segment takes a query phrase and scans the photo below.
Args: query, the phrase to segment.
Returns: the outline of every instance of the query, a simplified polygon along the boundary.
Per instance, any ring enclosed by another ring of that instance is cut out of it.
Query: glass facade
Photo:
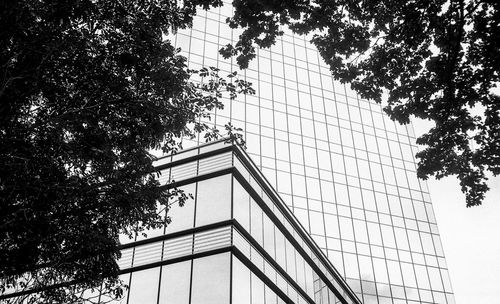
[[[226,101],[225,108],[216,112],[209,123],[221,127],[229,121],[244,130],[250,156],[323,251],[364,303],[455,303],[435,218],[426,183],[417,179],[414,155],[417,150],[412,125],[402,126],[392,121],[384,114],[380,105],[361,99],[348,87],[333,80],[327,67],[322,61],[314,47],[308,43],[308,38],[289,34],[285,33],[271,49],[260,49],[248,69],[239,72],[258,92],[252,96],[241,96],[234,102]],[[230,4],[207,12],[201,10],[194,21],[192,29],[180,32],[172,39],[188,59],[190,68],[198,69],[204,66],[218,67],[223,75],[238,69],[233,60],[224,60],[217,52],[222,46],[236,41],[239,32],[228,27],[224,20],[232,15]],[[199,145],[199,141],[185,140],[184,147]]]
[[[159,159],[156,165],[162,169],[161,182],[165,184],[175,179],[177,186],[194,196],[182,208],[172,207],[167,215],[173,220],[166,228],[148,232],[148,236],[123,245],[122,257],[119,261],[123,279],[130,287],[121,303],[173,303],[178,304],[219,303],[261,304],[304,303],[455,304],[438,230],[426,184],[417,179],[414,155],[417,149],[411,125],[400,126],[384,115],[380,105],[361,99],[347,87],[333,80],[327,67],[307,38],[285,33],[271,49],[260,49],[248,68],[238,74],[254,84],[256,95],[240,96],[234,101],[225,100],[225,109],[216,111],[207,123],[222,128],[228,122],[243,129],[248,148],[245,154],[239,147],[217,143],[200,146],[202,139],[184,141],[185,152]],[[181,31],[171,39],[187,58],[191,69],[213,66],[219,68],[222,74],[238,70],[233,60],[223,60],[217,51],[228,43],[234,43],[240,33],[226,26],[225,20],[232,15],[230,4],[207,12],[202,10],[195,18],[192,29]]]
[[[287,303],[359,304],[359,300],[311,237],[248,156],[240,147],[220,141],[185,151],[159,160],[157,165],[161,170],[161,180],[166,186],[174,179],[177,186],[193,196],[183,207],[174,205],[167,211],[174,224],[159,230],[149,232],[147,238],[137,239],[124,244],[119,265],[122,272],[122,278],[130,288],[124,298],[117,302],[126,304],[143,303],[183,303],[187,304],[210,303],[270,303],[274,304]]]

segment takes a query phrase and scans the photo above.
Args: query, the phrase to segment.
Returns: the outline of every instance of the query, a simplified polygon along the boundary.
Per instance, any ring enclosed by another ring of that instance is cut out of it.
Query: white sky
[[[479,303],[484,304],[490,304],[499,303],[500,289],[500,177],[492,178],[489,181],[490,190],[481,206],[466,208],[464,195],[460,190],[459,183],[455,176],[438,180],[428,180],[428,185],[449,270],[451,281],[457,304]],[[428,126],[425,122],[413,121],[416,135],[422,134]]]

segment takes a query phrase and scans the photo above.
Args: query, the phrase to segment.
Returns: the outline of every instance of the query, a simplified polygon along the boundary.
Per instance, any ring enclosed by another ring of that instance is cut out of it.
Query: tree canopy
[[[232,28],[240,27],[245,30],[236,44],[226,46],[221,52],[225,57],[236,56],[240,67],[246,67],[255,54],[255,47],[269,48],[282,33],[282,26],[286,26],[295,33],[313,36],[311,42],[316,46],[325,62],[329,65],[334,78],[348,84],[364,98],[381,102],[387,93],[384,110],[392,119],[404,124],[409,123],[411,117],[434,121],[434,127],[417,139],[418,144],[424,145],[424,149],[416,155],[419,160],[417,174],[424,179],[434,175],[437,179],[450,175],[456,175],[465,194],[467,207],[481,204],[487,189],[487,172],[497,176],[500,172],[500,98],[498,94],[500,71],[500,3],[492,0],[488,1],[461,0],[363,1],[300,0],[280,1],[267,0],[257,1],[234,0],[233,4],[235,8],[234,16],[227,20]]]
[[[223,107],[219,99],[225,90],[231,94],[251,92],[248,84],[231,74],[229,80],[219,77],[217,69],[188,70],[185,59],[166,37],[179,29],[189,27],[198,6],[206,9],[222,5],[221,0],[163,1],[22,0],[0,2],[0,288],[36,286],[64,281],[80,282],[67,292],[50,290],[38,294],[34,301],[73,301],[78,288],[97,286],[107,277],[105,289],[115,296],[120,296],[116,260],[119,256],[119,232],[132,234],[166,223],[165,215],[157,214],[157,203],[167,206],[177,199],[181,204],[187,198],[185,193],[160,189],[154,177],[150,149],[173,151],[179,147],[178,138],[207,131],[209,140],[218,132],[199,122],[211,109]],[[231,27],[244,29],[237,42],[220,50],[225,57],[234,56],[243,69],[255,55],[255,48],[271,46],[281,34],[283,25],[298,34],[308,34],[336,78],[351,85],[362,97],[380,102],[387,92],[385,112],[400,123],[408,123],[412,116],[434,121],[435,126],[416,141],[427,148],[418,153],[418,177],[458,175],[468,207],[480,204],[487,190],[486,173],[500,174],[500,97],[494,92],[500,78],[500,4],[495,1],[426,0],[402,1],[263,0],[257,1],[233,0],[234,15],[227,20]],[[194,73],[205,79],[201,83],[189,81]]]
[[[253,92],[247,83],[238,79],[236,73],[220,78],[216,68],[203,68],[198,71],[188,70],[186,60],[165,36],[190,25],[196,10],[195,3],[187,2],[181,7],[174,1],[60,1],[26,0],[22,1],[2,1],[0,7],[0,297],[6,289],[19,290],[66,282],[79,282],[66,288],[48,290],[31,296],[27,302],[75,302],[79,291],[97,286],[107,278],[105,288],[113,296],[121,296],[116,259],[120,257],[118,236],[122,233],[133,235],[146,229],[158,227],[169,220],[164,213],[158,213],[157,204],[166,207],[177,201],[182,204],[189,194],[178,191],[161,189],[154,175],[152,148],[172,152],[181,146],[180,138],[204,133],[209,140],[219,133],[199,121],[213,109],[222,107],[221,95],[234,98],[237,93]],[[193,74],[204,81],[196,82],[189,80]]]

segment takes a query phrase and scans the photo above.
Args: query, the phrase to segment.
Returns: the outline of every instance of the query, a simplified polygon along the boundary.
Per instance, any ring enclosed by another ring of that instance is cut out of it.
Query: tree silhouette
[[[221,52],[225,57],[236,56],[240,66],[246,67],[251,59],[255,57],[255,47],[270,47],[282,33],[280,26],[285,25],[295,33],[312,35],[311,41],[317,48],[336,79],[348,84],[364,98],[381,102],[383,93],[387,92],[385,111],[392,119],[404,124],[409,123],[411,117],[434,121],[434,127],[417,139],[417,143],[426,147],[415,156],[419,159],[417,174],[424,179],[434,175],[437,179],[450,175],[456,175],[465,194],[467,207],[480,205],[488,189],[486,171],[496,176],[500,173],[500,98],[498,94],[498,86],[500,75],[500,3],[496,1],[435,0],[395,1],[334,1],[326,0],[306,1],[302,0],[280,1],[238,1],[232,1],[236,12],[228,21],[233,28],[242,27],[244,31],[237,43],[225,47]]]
[[[165,214],[157,214],[157,204],[167,206],[173,202],[184,203],[188,194],[175,190],[165,190],[159,187],[152,164],[154,158],[149,152],[152,148],[172,152],[181,147],[180,138],[204,133],[210,139],[220,134],[199,121],[212,110],[223,106],[219,98],[224,94],[233,99],[237,93],[251,93],[252,89],[233,72],[228,78],[219,77],[217,68],[204,68],[198,71],[187,70],[186,61],[165,37],[178,29],[190,26],[196,10],[194,1],[178,6],[175,1],[26,1],[1,1],[0,8],[0,295],[8,289],[42,288],[42,292],[23,299],[27,302],[75,302],[86,288],[101,286],[114,298],[121,295],[116,259],[120,257],[118,236],[122,233],[133,235],[147,229],[158,227],[166,222]],[[66,282],[79,283],[48,290],[43,287]],[[189,80],[195,73],[203,82]]]

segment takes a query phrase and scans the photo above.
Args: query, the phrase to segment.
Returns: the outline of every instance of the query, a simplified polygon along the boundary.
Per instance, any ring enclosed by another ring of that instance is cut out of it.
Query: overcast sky
[[[440,233],[449,270],[451,281],[457,304],[465,304],[474,303],[489,304],[499,303],[500,291],[500,177],[489,179],[490,192],[488,192],[485,200],[481,206],[466,208],[464,194],[460,191],[459,182],[455,177],[449,177],[441,180],[429,180],[428,185]],[[425,123],[414,121],[415,134],[422,134],[429,125]]]

